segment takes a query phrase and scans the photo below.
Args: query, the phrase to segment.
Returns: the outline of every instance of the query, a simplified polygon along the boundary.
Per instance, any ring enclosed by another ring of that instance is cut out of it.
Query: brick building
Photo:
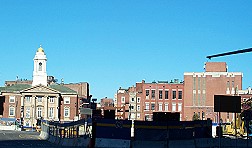
[[[88,83],[65,84],[61,83],[61,84],[54,83],[52,76],[47,76],[46,67],[47,60],[46,55],[43,48],[39,47],[34,58],[34,63],[33,80],[19,79],[12,81],[6,81],[4,87],[0,87],[0,117],[9,118],[13,118],[22,119],[24,127],[31,127],[37,124],[37,119],[42,119],[58,121],[71,121],[79,119],[79,111],[80,99],[89,95],[89,87]]]
[[[242,90],[242,78],[243,74],[240,72],[227,72],[227,64],[224,62],[206,62],[205,65],[205,72],[185,72],[184,75],[184,113],[183,120],[191,120],[194,113],[199,114],[201,119],[211,118],[213,121],[217,121],[217,113],[214,113],[214,95],[233,95],[237,94],[237,90]],[[221,116],[224,122],[228,122],[232,120],[232,116],[228,113],[222,113]]]
[[[152,120],[153,112],[180,112],[181,120],[183,115],[183,106],[184,100],[183,98],[184,86],[183,82],[179,82],[177,78],[175,80],[170,82],[166,81],[162,81],[147,83],[143,80],[139,83],[136,83],[136,86],[133,86],[126,89],[119,88],[115,96],[115,102],[117,110],[116,115],[117,117],[122,119],[139,120],[148,120],[146,121]]]

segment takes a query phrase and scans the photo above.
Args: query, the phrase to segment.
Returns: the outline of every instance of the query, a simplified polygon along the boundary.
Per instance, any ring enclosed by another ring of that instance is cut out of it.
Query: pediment
[[[56,90],[40,84],[23,90],[22,89],[21,93],[58,93],[56,94],[60,93],[60,92]]]

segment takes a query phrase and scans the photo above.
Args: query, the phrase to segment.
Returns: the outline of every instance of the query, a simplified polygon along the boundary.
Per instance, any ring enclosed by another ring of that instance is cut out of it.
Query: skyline
[[[44,49],[48,59],[47,66],[47,74],[52,75],[60,81],[62,77],[65,83],[89,82],[90,86],[90,94],[99,99],[106,97],[113,98],[116,91],[119,87],[127,88],[144,79],[148,82],[163,80],[169,81],[177,78],[183,81],[183,72],[203,72],[204,62],[227,62],[229,72],[243,72],[243,90],[252,85],[251,84],[252,73],[249,68],[252,53],[241,54],[210,59],[209,61],[206,56],[252,47],[251,42],[252,29],[250,28],[252,13],[250,10],[251,1],[244,1],[241,3],[234,1],[162,1],[155,2],[151,1],[77,1],[73,2],[65,1],[45,1],[41,2],[29,1],[24,2],[18,0],[14,2],[5,1],[0,2],[0,14],[1,18],[0,29],[1,33],[0,36],[1,42],[0,47],[2,52],[0,79],[0,86],[4,86],[4,81],[9,80],[15,80],[17,75],[23,79],[32,79],[33,65],[33,59],[40,43]]]

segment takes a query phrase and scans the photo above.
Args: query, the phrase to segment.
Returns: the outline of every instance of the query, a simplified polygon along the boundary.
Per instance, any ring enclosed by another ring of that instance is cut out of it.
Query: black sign
[[[153,121],[159,121],[163,122],[170,121],[179,121],[180,119],[180,113],[178,112],[153,112]]]
[[[224,112],[237,113],[241,113],[241,96],[236,96],[220,95],[214,95],[214,112]]]

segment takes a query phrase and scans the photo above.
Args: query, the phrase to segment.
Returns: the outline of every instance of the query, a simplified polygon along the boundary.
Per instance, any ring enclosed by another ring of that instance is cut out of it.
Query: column
[[[57,121],[59,121],[58,115],[59,111],[59,102],[60,96],[57,96],[55,100],[55,104],[54,102],[55,106],[55,116],[56,114],[55,119]]]
[[[43,101],[44,107],[44,117],[43,118],[47,120],[48,118],[48,96],[44,96],[44,103]]]

